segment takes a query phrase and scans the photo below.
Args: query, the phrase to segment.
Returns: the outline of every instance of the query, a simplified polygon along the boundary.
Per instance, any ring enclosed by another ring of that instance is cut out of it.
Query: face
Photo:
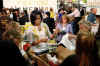
[[[62,23],[67,23],[67,18],[66,17],[62,17]]]
[[[40,25],[41,21],[41,19],[40,15],[38,15],[36,16],[35,25]]]
[[[94,15],[95,14],[97,13],[97,9],[95,7],[93,10]]]
[[[64,10],[62,10],[59,12],[63,14],[64,12]]]

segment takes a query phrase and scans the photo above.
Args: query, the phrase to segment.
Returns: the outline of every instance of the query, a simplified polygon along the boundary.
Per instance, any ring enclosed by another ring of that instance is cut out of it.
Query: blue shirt
[[[89,13],[87,20],[94,24],[95,24],[96,19],[96,15],[92,13],[90,15]]]
[[[63,27],[61,23],[58,23],[56,27],[58,29],[62,32],[63,30],[65,33],[73,33],[72,29],[72,25],[70,24],[66,24],[64,31],[63,28]],[[61,41],[61,40],[63,36],[63,34],[58,34],[56,39],[57,41]]]

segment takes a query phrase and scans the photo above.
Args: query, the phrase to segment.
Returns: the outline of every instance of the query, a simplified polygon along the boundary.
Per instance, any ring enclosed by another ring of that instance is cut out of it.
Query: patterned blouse
[[[33,34],[33,38],[34,40],[33,41],[39,40],[45,38],[49,38],[51,34],[48,27],[45,23],[41,22],[41,27],[40,25],[41,29],[40,31],[37,26],[32,25],[31,23],[27,23],[25,26],[25,30],[24,34],[28,34],[27,35]],[[47,46],[47,44],[43,42],[41,42],[41,43],[37,45],[32,47],[35,52],[42,52],[43,49],[43,51],[47,49],[48,49]]]

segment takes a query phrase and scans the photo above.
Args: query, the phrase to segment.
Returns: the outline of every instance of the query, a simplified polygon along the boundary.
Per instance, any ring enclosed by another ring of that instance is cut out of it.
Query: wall
[[[4,5],[2,5],[6,8],[24,8],[22,7],[27,8],[32,8],[36,7],[41,8],[50,8],[50,7],[54,8],[55,12],[57,9],[57,0],[11,0],[7,1],[9,0],[4,0],[4,4],[3,2]]]
[[[87,0],[87,11],[90,11],[91,8],[97,8],[97,15],[100,15],[100,0]]]

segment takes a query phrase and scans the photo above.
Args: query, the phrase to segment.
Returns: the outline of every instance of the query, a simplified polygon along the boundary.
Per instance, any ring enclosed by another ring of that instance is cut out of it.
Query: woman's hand
[[[54,34],[51,34],[50,37],[50,39],[53,39],[54,38]]]
[[[42,42],[47,42],[48,40],[48,38],[42,38],[42,39],[34,41],[32,44],[33,45],[37,45]]]
[[[61,31],[59,29],[55,29],[54,34],[57,34]]]
[[[44,38],[40,39],[40,42],[47,42],[48,40],[48,38]]]

